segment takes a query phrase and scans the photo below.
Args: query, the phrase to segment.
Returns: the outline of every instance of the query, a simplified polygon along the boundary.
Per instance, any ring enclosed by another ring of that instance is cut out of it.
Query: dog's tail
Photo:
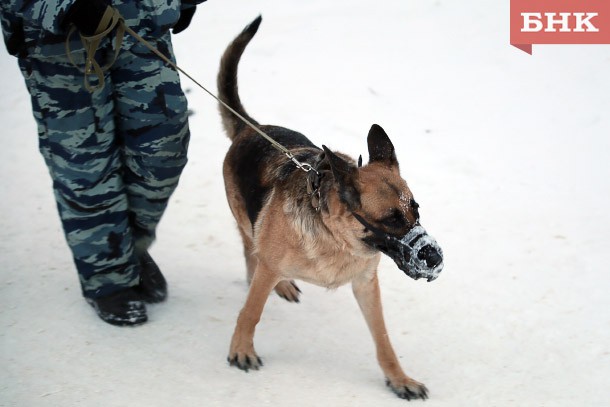
[[[262,20],[262,16],[258,16],[255,20],[248,25],[232,42],[225,51],[221,60],[219,72],[217,77],[218,95],[221,100],[227,104],[245,118],[255,124],[259,124],[247,114],[240,100],[238,92],[237,75],[238,65],[242,54],[246,47],[257,31]],[[229,138],[233,140],[246,124],[227,108],[221,105],[219,105],[223,126]]]

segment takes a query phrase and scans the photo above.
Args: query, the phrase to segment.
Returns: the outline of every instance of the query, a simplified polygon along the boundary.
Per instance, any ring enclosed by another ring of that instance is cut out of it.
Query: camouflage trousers
[[[85,297],[96,298],[139,284],[139,269],[138,254],[147,249],[155,238],[155,230],[185,165],[189,136],[186,99],[181,89],[178,74],[141,45],[137,44],[129,49],[122,49],[117,59],[105,76],[105,87],[90,94],[83,86],[83,74],[64,56],[21,58],[19,63],[31,96],[34,117],[38,125],[39,147],[51,175],[55,197],[67,242],[71,250]],[[173,55],[169,33],[155,42],[156,47],[166,55]],[[114,52],[110,41],[105,41],[98,54],[101,63]],[[84,65],[83,55],[75,55],[76,64]]]

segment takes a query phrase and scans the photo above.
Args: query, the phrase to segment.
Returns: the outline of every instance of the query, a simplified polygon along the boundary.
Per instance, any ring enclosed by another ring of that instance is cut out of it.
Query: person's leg
[[[154,239],[156,228],[167,206],[169,198],[177,186],[180,175],[187,161],[187,151],[189,136],[186,99],[181,88],[177,72],[142,45],[138,44],[121,54],[113,66],[111,75],[115,93],[116,132],[121,144],[125,171],[123,177],[128,198],[129,221],[134,233],[135,251],[141,267],[141,279],[140,283],[146,302],[159,302],[165,299],[167,291],[165,279],[147,251]],[[171,56],[171,43],[168,35],[154,43],[160,51]]]
[[[129,50],[123,51],[113,66],[111,75],[115,93],[116,133],[122,144],[122,150],[125,167],[124,180],[128,198],[128,210],[135,237],[136,251],[143,254],[154,240],[156,227],[166,208],[169,198],[177,186],[180,175],[187,161],[187,148],[190,135],[188,125],[187,102],[181,88],[178,73],[142,45],[137,44]],[[160,51],[167,55],[172,55],[169,33],[154,43]]]
[[[72,252],[79,275],[84,296],[90,298],[104,297],[121,290],[138,284],[138,269],[133,260],[133,241],[128,218],[128,201],[122,178],[122,164],[120,150],[116,144],[111,85],[107,84],[105,88],[92,94],[82,88],[82,74],[62,56],[44,59],[22,60],[20,64],[31,96],[34,115],[38,125],[40,150],[49,169],[59,212],[68,244]]]

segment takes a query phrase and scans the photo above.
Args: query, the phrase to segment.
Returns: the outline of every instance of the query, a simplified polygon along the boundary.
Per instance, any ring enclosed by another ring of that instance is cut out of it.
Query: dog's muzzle
[[[443,255],[442,250],[434,238],[428,234],[423,227],[418,225],[412,228],[406,235],[399,239],[389,235],[384,245],[380,245],[379,249],[393,259],[397,266],[402,270],[410,277],[415,279],[426,278],[428,282],[435,280],[439,275],[443,268]]]
[[[403,237],[396,237],[388,234],[370,224],[359,215],[353,214],[361,223],[374,234],[364,239],[365,242],[371,246],[389,256],[405,274],[414,279],[426,278],[428,282],[435,280],[439,275],[443,268],[443,254],[442,250],[434,238],[427,234],[426,230],[421,225],[417,225],[412,228]]]

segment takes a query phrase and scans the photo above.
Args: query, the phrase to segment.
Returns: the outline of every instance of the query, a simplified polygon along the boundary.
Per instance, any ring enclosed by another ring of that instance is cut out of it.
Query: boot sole
[[[94,309],[99,317],[104,321],[112,325],[117,326],[136,326],[141,325],[148,321],[148,317],[145,310],[142,312],[134,311],[128,312],[128,314],[124,316],[122,315],[118,315],[102,311],[94,300],[86,298],[87,303],[89,303]]]

